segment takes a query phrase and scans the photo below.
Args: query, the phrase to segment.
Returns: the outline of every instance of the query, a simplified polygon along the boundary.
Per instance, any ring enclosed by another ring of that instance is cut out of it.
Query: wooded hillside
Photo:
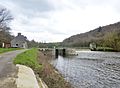
[[[109,38],[106,36],[110,36],[109,37],[115,34],[117,34],[118,35],[120,31],[120,22],[118,22],[116,23],[104,26],[101,27],[101,26],[95,29],[85,33],[75,35],[68,38],[63,41],[63,45],[66,46],[82,47],[86,47],[87,46],[88,47],[91,42],[93,42],[97,43],[98,46],[101,46],[106,45],[107,46],[105,43],[105,41]],[[81,28],[80,30],[82,30]],[[120,37],[119,38],[120,40]]]

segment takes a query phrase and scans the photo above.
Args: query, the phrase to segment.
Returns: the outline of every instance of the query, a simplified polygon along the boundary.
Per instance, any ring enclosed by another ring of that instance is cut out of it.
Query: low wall
[[[29,67],[22,65],[17,64],[16,66],[18,67],[18,72],[17,76],[16,81],[17,88],[48,88],[46,84],[38,77],[36,79],[36,75],[35,75],[33,70]]]

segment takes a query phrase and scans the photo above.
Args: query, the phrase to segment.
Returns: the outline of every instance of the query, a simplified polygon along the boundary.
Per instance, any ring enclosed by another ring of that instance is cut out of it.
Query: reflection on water
[[[78,55],[79,56],[65,57],[64,58],[60,56],[56,59],[53,60],[52,63],[59,71],[65,78],[68,81],[76,88],[120,88],[120,53],[112,52],[103,52],[85,51],[77,51]]]

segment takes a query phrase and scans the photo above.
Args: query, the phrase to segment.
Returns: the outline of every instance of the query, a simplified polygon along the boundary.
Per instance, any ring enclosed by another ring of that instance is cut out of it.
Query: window
[[[18,46],[18,44],[15,45]]]

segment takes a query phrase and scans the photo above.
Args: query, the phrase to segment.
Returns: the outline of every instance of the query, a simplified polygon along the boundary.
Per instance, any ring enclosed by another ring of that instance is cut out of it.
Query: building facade
[[[10,48],[11,46],[11,44],[9,43],[2,43],[2,48]]]
[[[18,34],[11,42],[11,47],[18,48],[28,48],[27,42],[27,38],[23,35],[20,34],[22,33],[18,33]]]

